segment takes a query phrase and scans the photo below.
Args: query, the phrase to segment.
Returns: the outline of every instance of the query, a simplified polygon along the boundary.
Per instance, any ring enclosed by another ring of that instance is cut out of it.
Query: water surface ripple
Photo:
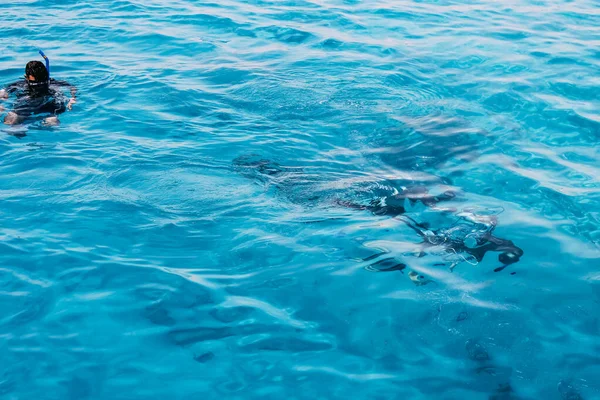
[[[23,67],[41,48],[52,58],[54,76],[79,86],[79,101],[55,129],[36,124],[1,128],[0,141],[0,397],[8,399],[188,399],[600,399],[600,367],[600,8],[597,0],[551,1],[225,0],[211,3],[192,0],[98,0],[91,2],[56,0],[3,0],[0,9],[0,85],[8,84],[23,75]]]

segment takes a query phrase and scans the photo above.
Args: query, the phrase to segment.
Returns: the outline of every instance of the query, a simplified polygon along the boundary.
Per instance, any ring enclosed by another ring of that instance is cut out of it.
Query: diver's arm
[[[68,87],[70,89],[71,97],[74,99],[76,99],[77,88],[76,87],[72,85],[67,82],[60,81],[64,84],[62,86]]]
[[[15,82],[5,87],[7,88],[0,89],[0,101],[8,99],[10,94],[11,94],[16,91],[23,82]]]
[[[71,97],[68,104],[67,105],[68,110],[72,110],[72,105],[76,103],[77,101],[76,95],[77,91],[77,89],[75,86],[71,85],[69,85],[71,96]]]
[[[77,102],[76,97],[76,93],[77,91],[75,87],[73,86],[70,87],[71,97],[67,105],[67,108],[69,111],[72,110],[72,105],[76,103]]]
[[[72,105],[76,103],[77,101],[76,92],[77,94],[77,88],[69,83],[65,81],[58,80],[52,79],[51,84],[61,87],[68,87],[70,90],[71,97],[67,105],[67,110],[72,110]]]

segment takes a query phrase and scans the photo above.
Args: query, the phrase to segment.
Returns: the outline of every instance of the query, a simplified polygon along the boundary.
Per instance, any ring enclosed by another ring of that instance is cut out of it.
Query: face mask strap
[[[47,86],[49,83],[49,81],[41,82],[32,82],[28,80],[27,81],[27,82],[30,87],[34,87]]]

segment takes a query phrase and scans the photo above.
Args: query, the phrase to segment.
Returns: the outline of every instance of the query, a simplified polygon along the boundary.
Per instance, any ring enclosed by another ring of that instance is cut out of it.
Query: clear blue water
[[[600,399],[600,4],[596,1],[485,1],[227,0],[211,3],[192,0],[97,0],[92,2],[3,0],[0,13],[0,85],[21,78],[24,65],[42,48],[51,58],[53,76],[79,86],[79,99],[72,112],[61,114],[58,128],[35,124],[0,128],[0,392],[2,399]],[[432,208],[406,199],[404,215],[393,217],[341,205],[364,204],[403,188],[436,194],[451,190],[457,197]],[[468,252],[493,228],[494,237],[509,241],[524,252],[521,258],[500,271],[499,252],[490,251],[479,261]]]

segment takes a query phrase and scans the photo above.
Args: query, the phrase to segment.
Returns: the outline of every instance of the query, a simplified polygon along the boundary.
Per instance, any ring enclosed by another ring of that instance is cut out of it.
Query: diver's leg
[[[44,124],[48,126],[58,126],[60,123],[57,116],[51,116],[53,117],[48,117],[44,119]]]
[[[4,124],[9,125],[15,125],[20,123],[23,119],[24,118],[13,111],[11,111],[5,116],[4,120]]]
[[[52,111],[54,115],[50,117],[45,118],[44,121],[44,125],[49,126],[57,126],[61,123],[60,122],[58,118],[58,115],[64,113],[66,110],[66,106],[63,104],[57,104],[55,103],[50,106],[54,107]]]

